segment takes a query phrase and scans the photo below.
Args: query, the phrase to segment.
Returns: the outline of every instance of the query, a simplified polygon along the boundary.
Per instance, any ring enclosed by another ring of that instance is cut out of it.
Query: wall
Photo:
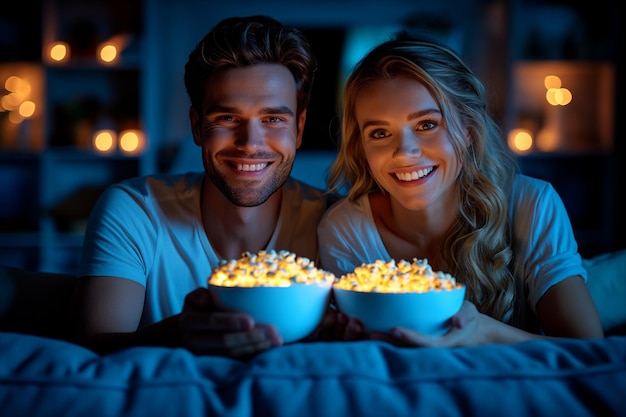
[[[213,25],[223,18],[238,15],[267,14],[287,24],[294,25],[305,30],[342,29],[352,26],[388,27],[396,25],[419,13],[426,13],[425,20],[437,16],[448,16],[450,20],[462,26],[479,24],[472,16],[481,11],[475,6],[479,1],[450,0],[427,4],[408,0],[390,0],[383,2],[372,0],[331,0],[283,1],[273,0],[261,2],[250,0],[216,3],[208,1],[190,0],[183,2],[173,2],[165,0],[146,1],[146,18],[145,23],[147,60],[145,64],[144,88],[150,92],[145,98],[146,113],[149,117],[145,123],[153,142],[164,146],[181,140],[189,134],[188,119],[188,102],[183,83],[183,69],[189,53],[196,44]],[[336,57],[328,51],[328,42],[323,39],[316,52],[321,65],[337,65],[331,61]],[[322,81],[318,77],[314,90],[323,88]]]
[[[341,61],[341,50],[348,28],[389,30],[405,24],[442,30],[490,90],[492,111],[498,121],[506,126],[511,108],[513,64],[518,60],[529,62],[553,59],[607,60],[615,65],[614,97],[608,107],[577,116],[578,126],[586,120],[585,128],[598,123],[604,128],[610,123],[608,150],[601,158],[583,153],[561,165],[531,165],[534,172],[556,178],[555,184],[560,184],[574,221],[580,221],[583,228],[588,212],[594,219],[590,233],[583,232],[582,237],[593,242],[585,246],[584,255],[591,255],[604,250],[626,247],[626,222],[621,215],[626,209],[619,195],[625,189],[626,165],[622,163],[626,154],[626,146],[621,139],[624,129],[616,116],[612,122],[599,121],[609,113],[620,115],[625,107],[620,97],[625,88],[623,77],[625,50],[621,38],[617,2],[604,0],[576,5],[557,0],[443,0],[436,2],[421,2],[413,0],[300,0],[236,1],[219,4],[206,0],[143,0],[142,56],[146,57],[141,64],[142,115],[151,146],[143,172],[164,171],[183,148],[190,152],[189,162],[182,161],[182,166],[201,166],[196,146],[178,146],[183,142],[189,145],[188,101],[183,84],[183,69],[189,52],[208,30],[222,18],[236,15],[267,14],[304,30],[310,37],[320,63],[320,71],[314,89],[304,142],[306,151],[331,148],[336,135],[336,98],[342,81],[340,72],[349,70]],[[0,11],[0,60],[16,56],[30,60],[41,59],[32,52],[32,40],[20,39],[12,44],[10,37],[3,37],[10,23],[33,28],[41,25],[41,17],[30,10],[49,2],[41,0],[27,7],[13,3]],[[44,195],[46,188],[33,179],[40,174],[28,171],[26,176],[14,176],[15,171],[22,172],[23,161],[10,155],[4,157],[0,172],[0,196],[13,195],[15,189],[25,202],[41,188]],[[312,152],[298,157],[294,171],[295,176],[310,179],[313,167],[329,165],[328,153]],[[41,33],[31,29],[23,31],[30,38],[41,38]],[[1,234],[12,218],[0,217]],[[322,176],[316,176],[312,183],[322,185]],[[35,213],[43,208],[24,204]],[[65,182],[50,178],[54,182],[62,189]],[[540,42],[527,42],[533,36],[539,36]],[[82,178],[81,174],[70,171],[71,177]],[[5,203],[0,212],[12,209]],[[35,45],[34,50],[38,53],[42,45]]]

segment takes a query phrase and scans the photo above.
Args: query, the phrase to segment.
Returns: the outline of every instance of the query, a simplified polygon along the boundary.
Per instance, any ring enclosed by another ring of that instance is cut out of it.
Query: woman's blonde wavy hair
[[[505,322],[511,321],[514,309],[516,285],[509,269],[512,259],[508,199],[513,179],[519,169],[515,158],[508,149],[497,125],[488,112],[485,87],[453,50],[437,41],[429,39],[412,39],[404,33],[376,47],[357,64],[344,87],[341,132],[338,155],[329,172],[328,179],[330,192],[347,192],[347,198],[353,201],[370,192],[382,191],[370,172],[362,145],[355,110],[356,101],[362,88],[372,81],[399,77],[409,77],[425,85],[439,106],[456,154],[463,165],[457,183],[461,202],[456,219],[444,243],[442,255],[454,276],[466,285],[468,298],[482,312]],[[467,134],[470,138],[470,147],[464,140]]]

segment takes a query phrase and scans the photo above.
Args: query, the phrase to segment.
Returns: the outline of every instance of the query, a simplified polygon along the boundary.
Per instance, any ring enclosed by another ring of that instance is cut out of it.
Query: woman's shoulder
[[[322,231],[326,230],[335,232],[339,230],[366,229],[370,227],[373,222],[369,205],[368,195],[365,195],[354,201],[350,200],[346,197],[342,197],[327,210],[321,220],[318,229]]]
[[[523,191],[530,191],[534,190],[539,191],[543,190],[546,188],[551,188],[551,184],[547,181],[539,178],[520,173],[515,176],[513,183],[513,189],[517,188]]]
[[[351,200],[343,196],[337,199],[328,209],[325,214],[325,218],[330,219],[350,218],[354,216],[362,216],[369,212],[369,203],[368,196],[364,195],[356,200]]]
[[[543,196],[555,193],[555,191],[551,183],[545,180],[523,174],[517,174],[514,179],[512,186],[512,198],[515,200],[524,200],[528,201],[529,199],[534,200],[539,199]]]
[[[550,182],[542,179],[521,174],[518,174],[514,180],[510,199],[511,203],[511,213],[517,218],[516,214],[523,212],[529,213],[536,212],[544,213],[558,211],[562,210],[563,204],[561,197]]]

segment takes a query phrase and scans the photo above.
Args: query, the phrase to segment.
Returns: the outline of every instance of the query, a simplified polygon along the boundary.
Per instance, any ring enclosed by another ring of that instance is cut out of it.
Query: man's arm
[[[98,353],[103,354],[134,346],[150,346],[183,347],[197,354],[207,354],[235,357],[249,356],[276,346],[282,345],[282,340],[273,327],[264,325],[256,325],[250,317],[243,313],[220,310],[216,306],[206,288],[199,288],[186,296],[182,313],[174,315],[154,324],[138,329],[145,298],[145,288],[134,281],[121,278],[100,276],[79,278],[70,307],[70,317],[75,327],[75,342],[80,344]]]
[[[99,353],[106,353],[132,346],[147,345],[174,346],[181,344],[177,329],[177,315],[171,318],[137,331],[145,300],[145,288],[132,280],[117,277],[97,276],[95,277],[84,277],[77,280],[76,287],[69,308],[69,316],[74,329],[75,341]]]

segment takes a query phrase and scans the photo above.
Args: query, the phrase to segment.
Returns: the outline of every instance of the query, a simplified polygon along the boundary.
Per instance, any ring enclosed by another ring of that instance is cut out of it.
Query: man
[[[284,249],[312,259],[318,258],[316,227],[330,200],[323,192],[289,178],[296,151],[301,143],[316,61],[302,32],[264,16],[226,19],[216,25],[193,50],[185,67],[185,84],[191,103],[189,114],[194,141],[201,149],[205,172],[176,175],[156,175],[128,180],[110,187],[99,200],[91,215],[86,233],[79,276],[71,310],[76,322],[80,342],[101,353],[133,345],[183,346],[198,354],[214,354],[235,357],[248,356],[283,343],[273,327],[257,325],[245,314],[218,310],[206,288],[207,279],[220,260],[237,258],[245,251],[255,252],[264,249]]]

